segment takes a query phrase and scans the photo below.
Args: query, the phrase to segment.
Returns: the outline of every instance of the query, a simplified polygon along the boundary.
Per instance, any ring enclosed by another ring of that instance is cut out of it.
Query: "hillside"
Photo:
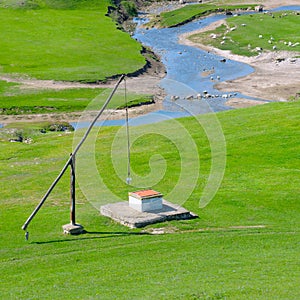
[[[176,150],[179,144],[173,144],[168,138],[174,134],[174,124],[184,126],[188,133],[180,143],[192,138],[196,144],[201,162],[201,168],[197,184],[189,199],[182,205],[198,214],[200,218],[189,221],[175,221],[148,227],[144,230],[130,230],[102,216],[77,189],[77,221],[85,226],[87,234],[79,236],[63,236],[61,227],[69,219],[69,179],[67,174],[29,227],[30,237],[29,242],[25,241],[21,226],[63,164],[71,151],[72,135],[51,133],[37,137],[33,144],[11,143],[2,143],[0,164],[1,184],[0,208],[1,216],[0,248],[1,252],[1,298],[6,299],[38,299],[84,299],[88,298],[115,299],[232,299],[264,299],[268,298],[299,299],[298,279],[299,231],[299,125],[300,102],[278,103],[217,114],[226,140],[226,170],[221,186],[213,200],[203,209],[199,209],[199,200],[210,170],[211,160],[211,150],[205,133],[199,124],[208,128],[212,115],[200,116],[198,120],[188,119],[160,123],[151,130],[153,134],[142,135],[132,148],[132,167],[137,174],[144,175],[149,171],[149,158],[153,156],[151,163],[155,165],[163,156],[167,166],[165,177],[152,187],[166,194],[174,188],[180,173],[180,153]],[[99,172],[109,189],[125,199],[128,188],[111,167],[111,146],[118,128],[105,127],[99,132],[96,144],[96,159]],[[148,234],[156,227],[163,228],[161,232],[171,232],[161,235]],[[99,202],[108,201],[98,194]],[[146,132],[152,125],[147,125],[142,132]],[[96,191],[97,187],[92,184],[91,189]]]
[[[30,77],[40,79],[46,79],[70,81],[96,82],[118,74],[135,72],[145,66],[145,59],[141,54],[142,47],[126,33],[118,29],[113,20],[106,15],[110,1],[71,1],[27,1],[23,2],[11,1],[2,1],[0,5],[0,37],[1,41],[0,58],[1,73],[9,74],[13,77]]]

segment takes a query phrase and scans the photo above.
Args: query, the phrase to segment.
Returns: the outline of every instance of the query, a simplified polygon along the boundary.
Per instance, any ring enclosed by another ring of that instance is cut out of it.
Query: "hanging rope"
[[[127,94],[126,77],[124,80],[125,89],[124,93],[125,103],[126,121],[125,120],[126,124],[127,142],[127,154],[128,158],[127,165],[127,175],[126,182],[128,185],[130,184],[132,179],[131,180],[131,175],[130,158],[130,147],[129,130],[129,124],[128,109]]]

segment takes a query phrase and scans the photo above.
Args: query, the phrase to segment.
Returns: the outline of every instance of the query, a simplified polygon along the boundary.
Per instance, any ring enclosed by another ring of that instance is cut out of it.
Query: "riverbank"
[[[248,57],[235,55],[228,51],[221,50],[213,47],[193,42],[189,38],[191,35],[215,29],[226,22],[224,19],[211,24],[204,28],[184,34],[179,37],[179,43],[199,48],[221,56],[226,58],[248,64],[254,68],[255,72],[243,77],[218,83],[215,86],[215,88],[224,92],[229,92],[234,91],[239,92],[250,97],[270,100],[275,101],[287,101],[291,96],[295,96],[299,93],[300,71],[300,63],[299,52],[285,51],[278,51],[266,52],[254,57]],[[256,104],[245,99],[235,99],[236,101],[226,104],[236,107],[242,106],[243,107],[254,104]],[[288,4],[281,1],[266,1],[266,9]],[[296,1],[289,1],[289,4],[296,4]],[[258,104],[263,102],[255,102]]]
[[[82,122],[89,122],[94,120],[99,111],[82,111],[84,112],[60,113],[37,114],[15,115],[0,115],[0,124],[5,125],[12,123],[27,122],[61,122],[76,123],[79,119],[81,123]],[[144,105],[133,107],[128,109],[129,118],[139,117],[139,116],[155,111],[162,109],[162,101],[158,101],[153,104]],[[126,110],[122,109],[118,110],[106,109],[98,120],[121,120],[126,118]]]

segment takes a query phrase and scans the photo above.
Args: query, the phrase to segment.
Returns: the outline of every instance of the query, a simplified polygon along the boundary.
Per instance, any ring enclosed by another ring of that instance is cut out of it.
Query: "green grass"
[[[226,167],[224,179],[214,199],[203,209],[199,209],[199,200],[209,176],[212,155],[209,141],[204,130],[211,126],[213,115],[198,116],[198,120],[188,118],[151,125],[130,128],[131,136],[142,133],[133,143],[131,153],[133,179],[155,172],[166,163],[166,168],[162,178],[157,182],[144,181],[143,188],[152,187],[167,195],[181,179],[180,175],[183,170],[181,159],[185,158],[192,174],[194,163],[190,141],[194,141],[200,158],[200,171],[196,175],[198,179],[184,206],[199,215],[198,219],[187,221],[174,221],[146,227],[162,227],[177,232],[173,234],[157,235],[142,234],[141,229],[131,230],[101,216],[91,204],[91,197],[95,197],[99,203],[109,201],[100,185],[94,184],[95,178],[86,184],[90,192],[86,194],[77,185],[77,222],[84,225],[88,233],[80,236],[63,236],[61,226],[69,222],[69,175],[65,175],[29,226],[30,240],[25,242],[21,226],[39,201],[66,161],[71,151],[75,133],[56,133],[34,134],[32,144],[1,142],[0,165],[1,192],[0,199],[0,269],[1,273],[0,294],[2,299],[299,299],[299,188],[300,184],[299,169],[299,123],[300,101],[288,103],[276,103],[217,114],[226,140]],[[95,96],[98,100],[87,109],[97,109],[110,91],[85,89],[24,91],[16,84],[0,82],[1,107],[15,113],[49,111],[50,107],[59,112],[83,110]],[[95,157],[98,173],[115,196],[126,199],[128,192],[136,188],[125,185],[126,162],[114,164],[111,157],[126,157],[126,140],[122,140],[112,151],[112,143],[118,142],[120,127],[93,129],[95,141],[86,142],[77,161],[78,185],[83,176],[89,180],[92,173],[84,159]],[[77,13],[84,5],[83,16],[86,20],[88,9],[92,22],[98,2],[53,1],[41,2],[26,2],[25,9],[5,10],[11,17],[41,15],[51,18],[57,13],[69,20],[71,12]],[[33,77],[57,74],[70,78],[70,73],[36,65],[35,75],[26,72],[33,67],[5,66],[3,71],[28,74]],[[121,91],[113,100],[111,108],[116,108],[124,103],[124,96]],[[139,104],[141,95],[128,95],[128,100]],[[179,202],[186,195],[177,193],[170,201]],[[71,61],[68,55],[58,61],[74,64],[80,60]],[[34,64],[33,56],[38,54],[22,48]],[[180,125],[186,129],[186,135],[181,136]],[[78,70],[71,75],[86,80],[79,76],[78,67],[73,67]],[[0,2],[13,7],[15,2]],[[35,124],[33,129],[38,129],[45,124]],[[188,185],[193,174],[183,181]],[[114,170],[115,165],[121,168],[120,174]],[[54,17],[52,25],[59,29]],[[89,78],[98,78],[87,71]],[[38,18],[31,21],[39,25]],[[250,227],[262,224],[266,227]],[[105,6],[107,1],[98,3]],[[59,47],[56,53],[62,53]],[[28,10],[29,6],[36,9]]]
[[[149,132],[133,142],[132,150],[132,167],[137,174],[144,175],[150,172],[149,157],[152,165],[161,164],[159,154],[163,156],[167,165],[165,176],[153,187],[166,194],[175,186],[181,172],[180,157],[180,143],[187,145],[190,137],[195,141],[201,161],[197,185],[184,206],[198,214],[200,218],[188,221],[174,221],[148,227],[163,227],[176,229],[177,233],[157,236],[138,233],[142,230],[130,230],[99,215],[77,187],[77,221],[85,226],[88,233],[80,236],[63,236],[61,226],[69,221],[69,178],[66,174],[28,228],[31,234],[29,242],[25,242],[21,227],[67,159],[72,146],[73,135],[48,133],[39,137],[31,145],[1,142],[0,163],[1,188],[0,207],[1,298],[6,299],[154,299],[299,299],[298,281],[299,277],[299,183],[299,125],[300,102],[278,103],[216,114],[223,128],[227,146],[225,177],[219,190],[210,204],[203,209],[199,209],[199,199],[209,173],[211,157],[209,142],[197,120],[188,118],[141,127],[131,128],[132,136],[137,132]],[[120,129],[104,127],[98,132],[95,144],[96,161],[99,173],[113,192],[125,199],[129,189],[112,168],[111,155],[111,145]],[[183,125],[189,133],[174,143],[167,137],[178,136],[179,131],[175,125]],[[213,115],[198,116],[202,125],[208,126]],[[265,228],[240,228],[231,226],[251,226],[264,224]],[[97,192],[97,186],[91,186],[91,193]],[[100,200],[104,194],[96,193]],[[185,154],[189,157],[191,149]],[[124,150],[118,148],[119,154]]]
[[[18,2],[6,2],[1,6],[9,8],[0,8],[0,38],[1,42],[0,57],[1,73],[7,73],[17,77],[27,76],[40,79],[48,79],[59,80],[93,82],[123,73],[128,74],[136,71],[145,65],[145,60],[141,53],[141,45],[124,32],[117,29],[116,25],[106,14],[109,1],[75,1],[71,1],[25,2],[23,6]],[[38,7],[32,7],[31,3],[38,3]]]
[[[59,113],[85,111],[85,109],[92,110],[99,110],[106,100],[111,92],[111,89],[97,88],[78,88],[58,90],[46,89],[21,89],[18,84],[8,83],[0,80],[0,102],[1,106],[0,111],[0,115],[19,115],[26,114],[49,113]],[[152,100],[150,95],[146,95],[131,93],[126,93],[127,101],[129,107],[151,102]],[[115,95],[112,100],[108,105],[109,109],[125,108],[124,90],[120,89]]]
[[[160,27],[172,27],[180,25],[191,21],[196,18],[202,17],[219,11],[223,11],[230,10],[230,11],[238,9],[246,9],[250,7],[254,7],[254,5],[248,4],[244,5],[240,4],[236,5],[227,5],[205,4],[197,4],[193,5],[188,5],[178,9],[166,12],[161,13],[159,19],[154,21],[157,22],[158,20]]]
[[[106,10],[108,4],[111,2],[106,0],[105,1],[89,0],[75,0],[77,1],[71,0],[28,0],[24,1],[8,0],[1,0],[0,7],[5,8],[22,9],[26,10],[31,9],[41,9],[45,8],[52,9],[89,9],[93,10],[96,9],[100,9],[104,11]]]
[[[247,15],[235,17],[226,20],[228,27],[223,25],[214,30],[199,34],[192,35],[190,39],[195,42],[206,44],[225,50],[229,50],[235,54],[250,56],[259,54],[255,47],[257,47],[270,51],[286,50],[291,51],[299,51],[300,49],[299,39],[300,23],[300,15],[294,12],[276,12],[278,13],[266,14],[261,14]],[[218,35],[215,39],[211,37],[211,33]],[[231,31],[228,31],[228,28],[235,28]],[[289,46],[290,43],[296,46]],[[258,38],[261,34],[262,38]],[[272,49],[275,45],[276,49]]]

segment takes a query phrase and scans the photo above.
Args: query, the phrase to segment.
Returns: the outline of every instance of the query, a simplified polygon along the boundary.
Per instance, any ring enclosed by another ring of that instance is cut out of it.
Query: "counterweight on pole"
[[[125,75],[122,75],[119,79],[111,93],[105,102],[100,110],[97,115],[89,126],[86,132],[83,137],[74,150],[65,164],[61,171],[57,177],[53,182],[49,188],[44,196],[31,214],[23,225],[21,229],[26,230],[28,226],[34,217],[40,209],[54,188],[64,174],[68,167],[68,166],[74,162],[76,153],[77,153],[82,145],[85,141],[93,127],[96,122],[108,105],[117,89],[120,84],[125,77]],[[74,203],[72,204],[74,211],[74,216],[72,214],[71,219],[71,224],[72,222],[74,217],[74,222],[75,224],[75,192],[74,194]],[[75,176],[74,179],[75,181]],[[71,210],[72,212],[72,207]]]

